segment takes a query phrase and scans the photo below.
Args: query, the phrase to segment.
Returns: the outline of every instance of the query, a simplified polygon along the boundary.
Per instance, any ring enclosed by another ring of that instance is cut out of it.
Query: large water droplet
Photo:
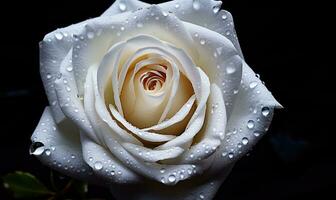
[[[125,3],[122,1],[119,3],[119,9],[124,12],[125,10],[126,12],[127,7]]]
[[[242,137],[242,143],[243,145],[247,145],[249,141],[248,138],[244,137],[243,139]]]
[[[94,163],[94,169],[99,170],[101,170],[103,167],[102,163],[99,161],[98,161]]]
[[[255,125],[254,121],[253,120],[249,120],[247,123],[247,126],[249,129],[253,129]]]
[[[42,154],[45,150],[44,144],[40,142],[34,142],[30,147],[29,151],[31,155],[37,155],[37,156]]]
[[[168,181],[172,183],[176,181],[176,176],[173,174],[168,177]]]
[[[195,10],[199,10],[201,6],[200,2],[198,1],[200,0],[193,0],[193,7]]]
[[[262,110],[262,115],[266,117],[269,115],[270,111],[271,110],[267,107],[263,107]]]

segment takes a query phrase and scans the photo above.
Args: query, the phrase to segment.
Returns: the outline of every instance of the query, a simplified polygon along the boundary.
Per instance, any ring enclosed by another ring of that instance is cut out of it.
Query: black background
[[[247,62],[256,71],[285,109],[276,111],[272,125],[267,135],[258,143],[250,154],[239,161],[217,194],[216,199],[279,199],[314,198],[325,199],[335,186],[335,155],[332,150],[335,143],[332,137],[334,133],[328,126],[333,124],[330,115],[333,105],[331,95],[335,91],[331,89],[332,66],[325,62],[333,57],[326,57],[326,49],[321,47],[325,38],[323,20],[318,16],[325,11],[319,4],[306,1],[294,5],[292,1],[264,1],[224,0],[223,8],[230,11],[234,16],[237,33]],[[109,0],[86,1],[82,0],[69,0],[43,1],[29,0],[20,2],[14,1],[6,2],[1,4],[0,59],[1,66],[0,89],[1,122],[0,156],[0,175],[19,170],[27,171],[43,178],[50,170],[29,154],[30,137],[47,103],[39,73],[38,43],[44,35],[59,27],[64,27],[77,22],[100,15],[113,2]],[[102,188],[89,187],[90,196],[111,199],[109,193]],[[10,199],[10,195],[1,186],[0,199]],[[160,3],[157,1],[145,1],[152,3]]]

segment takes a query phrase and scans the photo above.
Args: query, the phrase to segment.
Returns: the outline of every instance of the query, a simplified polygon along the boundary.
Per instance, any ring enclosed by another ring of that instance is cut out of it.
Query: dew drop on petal
[[[249,120],[247,123],[247,126],[249,129],[253,129],[255,125],[254,121],[253,120]]]
[[[249,86],[252,90],[253,89],[258,85],[258,82],[254,81],[250,83]]]
[[[63,34],[58,32],[56,33],[55,34],[55,38],[58,40],[62,40],[63,38]]]
[[[74,69],[72,68],[74,67],[70,66],[66,68],[68,72],[70,72]]]
[[[50,149],[46,149],[45,152],[46,155],[49,156],[51,155],[51,153]]]
[[[255,137],[259,137],[260,135],[260,133],[259,132],[255,132],[253,133]]]
[[[243,145],[247,145],[249,141],[248,138],[244,137],[243,139],[242,137],[242,143]]]
[[[97,170],[101,170],[103,167],[102,163],[99,161],[98,161],[94,163],[94,169]]]
[[[173,174],[169,176],[168,179],[169,182],[172,183],[176,181],[176,176]]]
[[[206,43],[207,42],[203,39],[201,39],[200,42],[201,45],[205,45]]]
[[[200,2],[198,1],[200,0],[193,0],[193,7],[195,10],[199,10],[201,6]]]
[[[122,1],[120,1],[119,4],[119,9],[124,12],[125,10],[126,12],[127,7],[125,3]]]
[[[266,117],[269,115],[270,111],[271,110],[267,107],[263,107],[262,110],[262,115]]]
[[[233,152],[230,152],[228,155],[228,156],[231,160],[234,156]]]
[[[223,14],[222,17],[223,20],[226,20],[227,19],[227,15],[225,14]]]
[[[94,34],[93,32],[88,32],[87,35],[88,39],[93,39],[95,35]]]
[[[177,3],[175,6],[176,9],[179,9],[180,8],[180,4]]]
[[[30,147],[29,151],[30,155],[37,155],[37,156],[42,154],[45,150],[44,144],[40,142],[34,142]]]
[[[236,68],[232,66],[228,66],[226,69],[227,74],[232,74],[236,72]]]

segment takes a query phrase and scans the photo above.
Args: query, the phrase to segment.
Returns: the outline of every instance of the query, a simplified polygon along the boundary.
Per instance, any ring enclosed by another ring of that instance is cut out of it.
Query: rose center
[[[166,80],[166,72],[152,69],[152,70],[145,72],[141,75],[140,80],[141,83],[145,91],[150,92],[152,92],[160,90],[163,86]],[[166,66],[159,65],[160,67],[167,68]]]

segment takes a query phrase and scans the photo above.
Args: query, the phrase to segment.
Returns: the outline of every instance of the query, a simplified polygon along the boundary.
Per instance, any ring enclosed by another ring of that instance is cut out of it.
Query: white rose
[[[117,0],[103,15],[50,33],[40,44],[41,75],[50,104],[45,110],[38,126],[32,137],[33,142],[31,152],[43,162],[56,170],[73,177],[95,182],[111,188],[113,195],[119,199],[211,199],[230,171],[234,163],[254,145],[270,124],[274,108],[280,105],[244,61],[235,32],[230,12],[220,10],[221,2],[212,0],[177,0],[157,5],[151,5],[135,0]]]

